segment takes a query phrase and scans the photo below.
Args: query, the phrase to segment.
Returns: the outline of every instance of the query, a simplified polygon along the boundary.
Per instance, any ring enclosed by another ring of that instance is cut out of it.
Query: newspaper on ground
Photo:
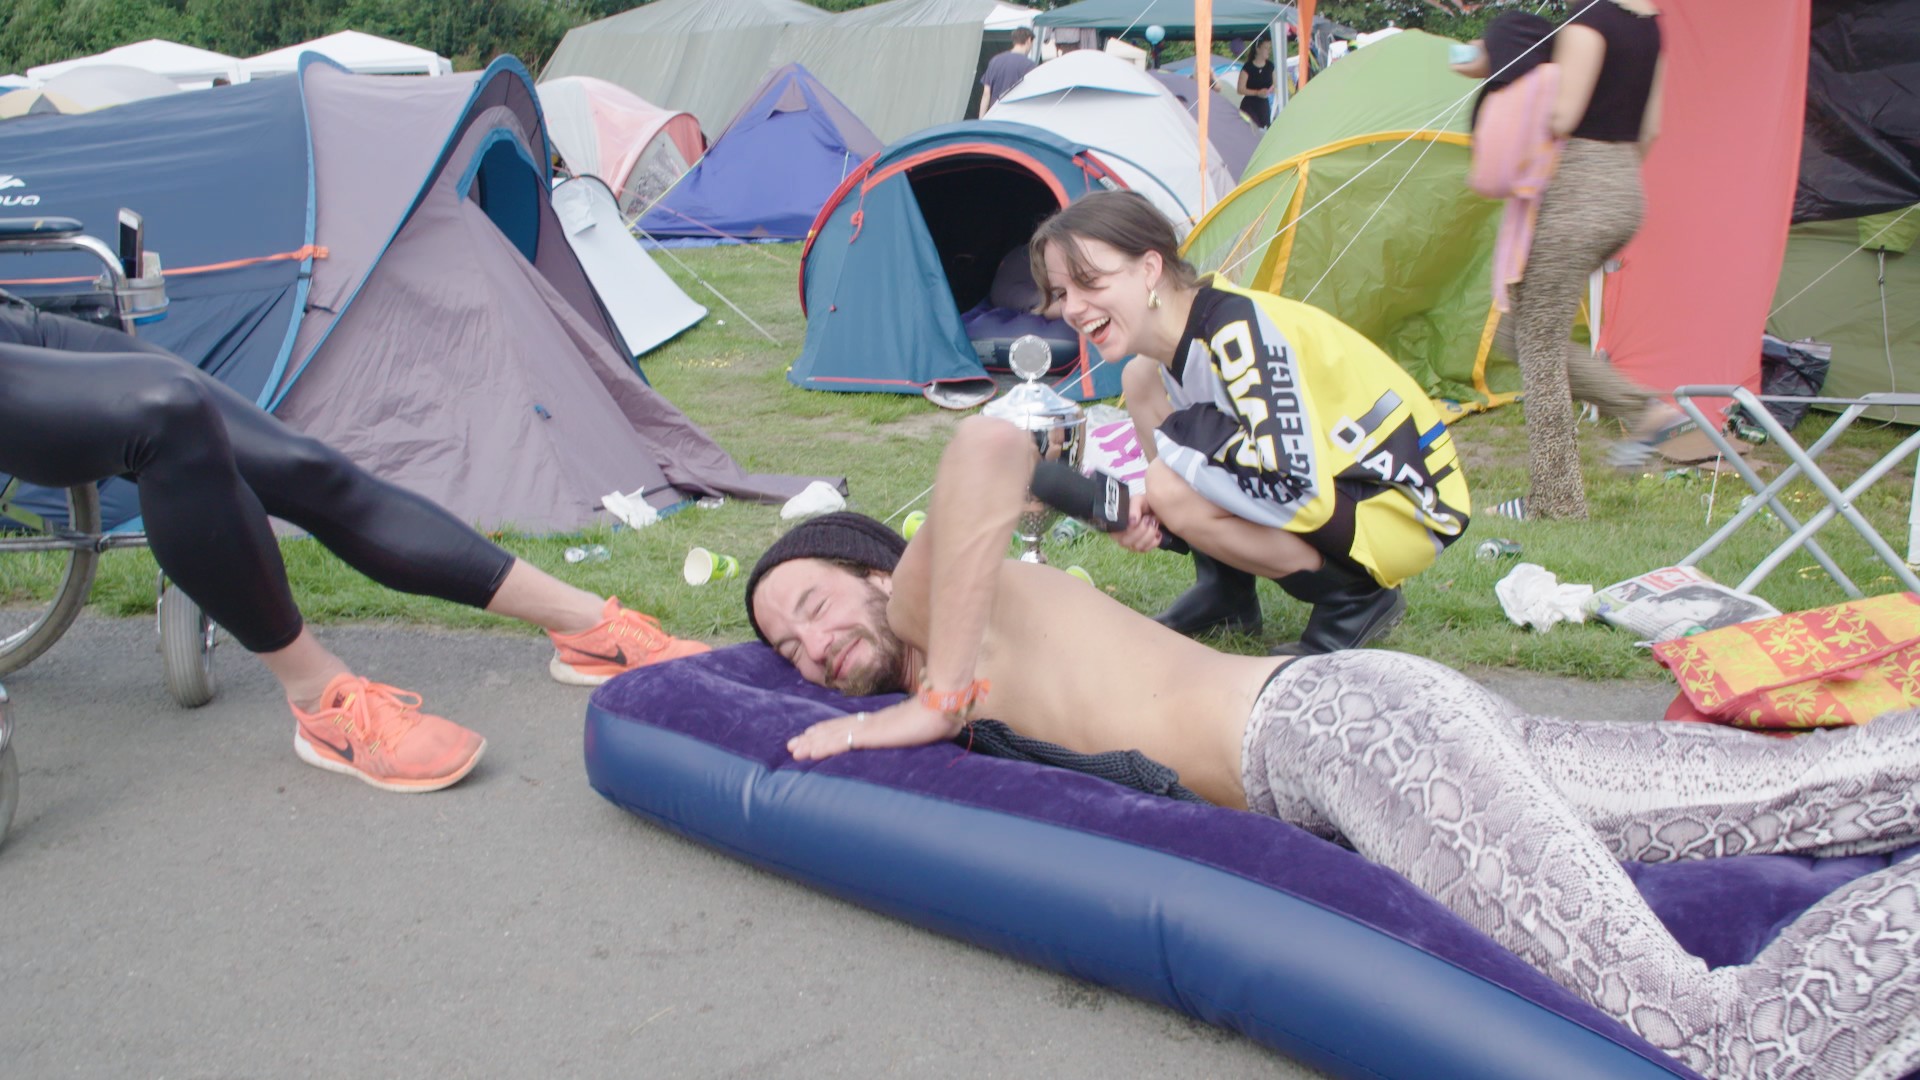
[[[1715,582],[1694,566],[1673,566],[1650,571],[1595,592],[1586,604],[1589,613],[1641,636],[1647,643],[1658,642],[1782,614],[1765,600]]]

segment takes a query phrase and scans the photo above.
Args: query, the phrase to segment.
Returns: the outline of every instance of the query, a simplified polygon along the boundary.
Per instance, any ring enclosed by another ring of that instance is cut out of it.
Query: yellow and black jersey
[[[1248,520],[1298,533],[1321,550],[1347,554],[1385,585],[1395,585],[1422,570],[1468,527],[1469,491],[1453,440],[1421,388],[1381,349],[1328,313],[1299,302],[1210,280],[1198,290],[1187,326],[1164,379],[1174,411],[1154,435],[1160,458],[1208,500]]]

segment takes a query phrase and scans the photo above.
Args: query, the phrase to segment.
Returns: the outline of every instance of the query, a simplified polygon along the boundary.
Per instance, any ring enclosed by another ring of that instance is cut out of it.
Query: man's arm
[[[976,415],[962,422],[942,456],[927,517],[893,572],[888,622],[904,641],[925,641],[928,688],[937,693],[964,691],[973,685],[1003,562],[1038,455],[1030,435],[1004,421]],[[829,757],[850,749],[922,745],[954,736],[962,726],[959,717],[930,708],[916,691],[904,701],[864,719],[846,718],[817,724],[789,742],[788,749],[799,760]]]

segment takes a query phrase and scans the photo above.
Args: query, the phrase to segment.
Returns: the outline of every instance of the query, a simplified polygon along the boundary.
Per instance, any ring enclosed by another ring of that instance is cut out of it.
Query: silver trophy
[[[1042,458],[1062,461],[1078,471],[1084,452],[1086,416],[1079,406],[1038,381],[1051,370],[1051,349],[1042,338],[1025,334],[1010,345],[1009,367],[1025,381],[983,408],[982,414],[1007,421],[1030,433]],[[1059,516],[1058,512],[1030,496],[1016,526],[1016,534],[1024,545],[1020,560],[1044,565],[1047,561],[1039,544],[1049,524]]]

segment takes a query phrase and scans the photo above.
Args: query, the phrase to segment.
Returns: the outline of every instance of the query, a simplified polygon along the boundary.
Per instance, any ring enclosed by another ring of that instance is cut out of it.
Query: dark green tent
[[[1823,393],[1843,398],[1874,391],[1920,392],[1920,249],[1920,204],[1901,211],[1861,218],[1804,224],[1792,228],[1767,330],[1787,340],[1809,337],[1832,345],[1832,364]],[[1867,416],[1920,425],[1920,412],[1910,409],[1870,411]]]

